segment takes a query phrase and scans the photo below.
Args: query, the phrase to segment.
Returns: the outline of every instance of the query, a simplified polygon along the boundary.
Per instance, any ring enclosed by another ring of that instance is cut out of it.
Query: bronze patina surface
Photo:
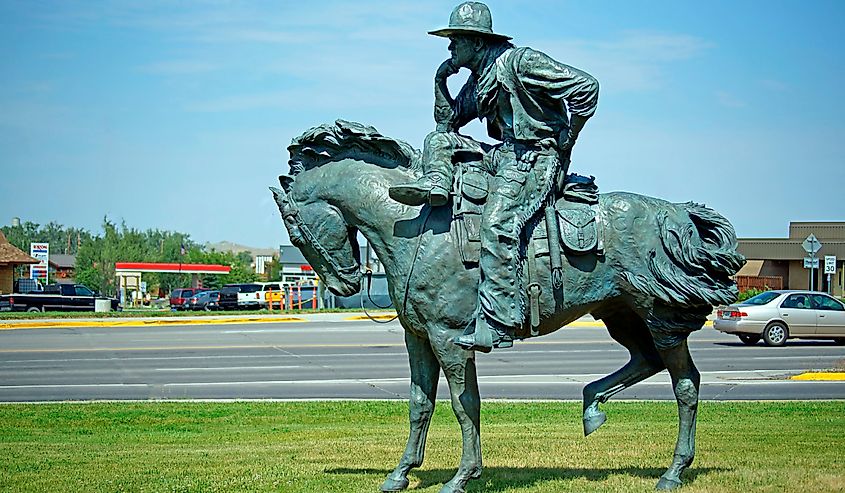
[[[440,493],[462,492],[469,481],[481,475],[480,398],[476,375],[476,351],[513,345],[512,341],[548,334],[588,313],[604,321],[611,336],[630,352],[630,361],[615,372],[584,387],[584,434],[593,433],[607,418],[598,406],[615,394],[667,368],[678,404],[680,427],[673,460],[657,484],[659,490],[680,487],[682,472],[693,462],[699,377],[687,346],[687,335],[703,326],[714,305],[732,303],[738,294],[732,277],[743,264],[732,225],[715,211],[694,203],[674,203],[626,192],[599,194],[593,179],[567,174],[573,143],[597,105],[598,85],[593,77],[528,48],[517,48],[493,29],[489,9],[478,2],[465,2],[454,9],[448,27],[431,33],[450,38],[451,58],[441,64],[435,77],[435,131],[427,137],[422,151],[378,133],[373,127],[341,120],[308,130],[289,145],[291,173],[280,177],[281,188],[271,188],[291,238],[330,290],[342,296],[360,291],[362,275],[356,238],[359,232],[369,241],[385,268],[391,297],[403,327],[411,370],[410,435],[400,462],[382,485],[382,491],[400,491],[408,486],[407,472],[421,465],[441,369],[448,382],[452,405],[462,431],[462,457],[454,477],[443,486]],[[492,147],[456,133],[467,121],[480,116],[487,120],[489,133],[501,143]],[[444,80],[463,66],[474,73],[456,98],[449,96]]]

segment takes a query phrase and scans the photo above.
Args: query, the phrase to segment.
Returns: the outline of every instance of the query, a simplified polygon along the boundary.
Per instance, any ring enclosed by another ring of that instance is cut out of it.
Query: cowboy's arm
[[[541,94],[563,105],[561,108],[563,115],[568,107],[570,115],[570,121],[558,139],[559,151],[564,152],[570,149],[575,143],[586,122],[595,112],[598,103],[599,83],[593,76],[581,70],[556,61],[541,52],[532,52],[522,59],[520,66],[520,75],[523,83],[530,91]]]
[[[435,75],[434,94],[435,98],[434,107],[434,116],[437,131],[448,131],[450,121],[453,116],[454,99],[451,96],[447,83],[448,77],[455,74],[458,70],[452,65],[450,60],[446,60],[439,67]]]
[[[437,131],[450,132],[456,132],[474,118],[477,114],[472,88],[468,82],[461,90],[456,98],[452,98],[447,83],[448,77],[457,73],[458,69],[453,66],[449,60],[445,60],[438,69],[436,74],[434,91],[435,95],[434,114]]]

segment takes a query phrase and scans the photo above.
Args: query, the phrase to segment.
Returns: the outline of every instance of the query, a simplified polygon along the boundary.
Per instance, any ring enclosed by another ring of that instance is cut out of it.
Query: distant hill
[[[246,251],[250,252],[253,257],[262,255],[271,256],[278,256],[278,249],[272,248],[261,248],[248,246],[226,241],[215,243],[208,243],[205,245],[207,249],[222,252],[230,252],[237,254]]]

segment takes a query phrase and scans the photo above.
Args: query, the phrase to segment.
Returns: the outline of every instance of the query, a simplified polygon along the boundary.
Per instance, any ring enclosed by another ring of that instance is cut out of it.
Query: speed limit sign
[[[825,256],[824,273],[827,274],[836,274],[836,256]]]

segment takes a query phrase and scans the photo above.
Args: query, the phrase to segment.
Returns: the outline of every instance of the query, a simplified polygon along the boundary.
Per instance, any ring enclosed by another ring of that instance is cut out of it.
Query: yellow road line
[[[845,381],[845,372],[808,372],[797,375],[791,376],[790,380],[815,381]]]
[[[395,313],[393,314],[383,314],[367,316],[365,315],[358,315],[346,317],[342,320],[347,321],[364,321],[372,319],[379,320],[390,320],[397,316]]]
[[[39,328],[62,328],[85,327],[135,327],[177,325],[212,325],[258,323],[276,323],[307,322],[307,320],[299,317],[285,317],[283,318],[235,318],[193,319],[140,320],[122,319],[84,320],[76,321],[72,320],[41,322],[36,321],[12,323],[0,323],[0,330],[9,330]]]
[[[0,330],[14,330],[40,328],[70,328],[93,327],[130,327],[194,325],[215,325],[269,323],[299,323],[308,322],[309,319],[298,317],[262,318],[233,318],[188,319],[142,320],[107,318],[100,320],[78,320],[46,321],[42,322],[36,321],[10,323],[6,322],[0,322]],[[567,325],[567,327],[605,327],[604,323],[600,321],[576,321]],[[366,321],[370,319],[366,316],[357,315],[345,317],[343,321]],[[390,320],[396,315],[373,315],[372,318],[378,320]],[[706,321],[705,326],[712,326],[712,321]]]

